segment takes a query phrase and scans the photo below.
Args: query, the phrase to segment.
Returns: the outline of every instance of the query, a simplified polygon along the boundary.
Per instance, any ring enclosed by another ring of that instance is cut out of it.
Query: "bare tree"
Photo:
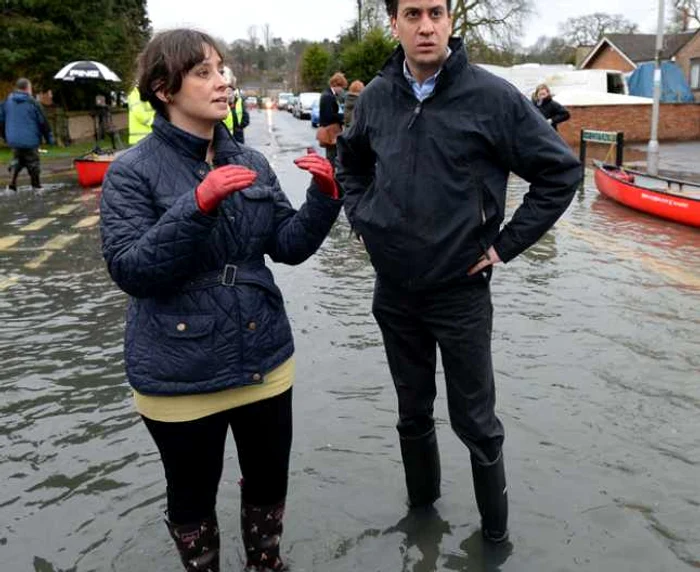
[[[611,33],[634,33],[638,31],[638,25],[628,20],[621,14],[595,13],[578,17],[568,18],[560,27],[560,32],[563,38],[572,46],[583,46],[594,45],[605,35]]]
[[[269,51],[271,47],[272,41],[272,36],[271,27],[269,23],[267,23],[262,26],[263,42],[266,50]]]
[[[452,13],[454,34],[464,38],[468,44],[477,44],[497,46],[511,46],[521,31],[522,25],[526,17],[532,13],[532,0],[454,0]]]
[[[258,43],[258,34],[256,26],[253,25],[248,27],[247,31],[248,35],[248,41],[250,45],[253,50],[257,49]]]
[[[700,25],[700,0],[674,0],[669,31],[676,32],[685,32]]]

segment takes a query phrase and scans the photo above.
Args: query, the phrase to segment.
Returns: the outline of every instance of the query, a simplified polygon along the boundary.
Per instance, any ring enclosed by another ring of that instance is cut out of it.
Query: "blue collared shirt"
[[[428,78],[421,84],[414,78],[409,69],[406,60],[404,60],[403,70],[404,76],[411,87],[416,98],[417,98],[420,103],[433,94],[433,92],[437,83],[437,80],[442,70],[442,65],[435,74]],[[445,61],[451,56],[451,50],[448,46],[446,49],[447,56]]]

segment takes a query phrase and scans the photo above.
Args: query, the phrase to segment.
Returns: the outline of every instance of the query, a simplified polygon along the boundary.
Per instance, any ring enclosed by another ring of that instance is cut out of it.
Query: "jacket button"
[[[257,326],[257,325],[254,321],[250,321],[247,326],[249,330],[253,331],[256,330]]]
[[[187,329],[187,325],[186,324],[182,322],[177,324],[176,328],[179,332],[183,332]]]
[[[261,380],[262,378],[262,376],[258,373],[254,373],[252,377],[253,381],[257,382]]]

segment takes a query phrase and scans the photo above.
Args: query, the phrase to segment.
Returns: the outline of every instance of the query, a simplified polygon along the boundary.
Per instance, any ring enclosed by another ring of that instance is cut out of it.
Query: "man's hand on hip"
[[[467,274],[470,276],[475,274],[483,270],[489,266],[494,265],[501,262],[500,258],[493,246],[488,248],[485,254],[480,257],[475,265],[468,269]]]

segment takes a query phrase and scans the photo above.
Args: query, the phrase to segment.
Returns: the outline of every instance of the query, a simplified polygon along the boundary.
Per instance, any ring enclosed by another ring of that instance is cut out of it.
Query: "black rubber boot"
[[[494,543],[501,543],[508,539],[507,521],[508,517],[508,507],[507,490],[503,458],[501,451],[496,460],[486,464],[479,462],[472,454],[471,459],[475,494],[478,507],[481,517],[483,537],[488,541]]]
[[[404,467],[409,503],[412,508],[423,507],[431,505],[441,496],[440,487],[441,475],[439,451],[434,427],[427,432],[417,437],[405,436],[400,436],[401,453]]]
[[[246,555],[246,572],[280,572],[288,570],[280,558],[280,542],[283,529],[283,521],[285,506],[285,501],[276,504],[267,506],[257,506],[241,502],[241,529]]]
[[[183,563],[187,572],[220,572],[220,539],[217,521],[215,516],[196,523],[177,525],[166,520],[167,527],[176,545]]]

